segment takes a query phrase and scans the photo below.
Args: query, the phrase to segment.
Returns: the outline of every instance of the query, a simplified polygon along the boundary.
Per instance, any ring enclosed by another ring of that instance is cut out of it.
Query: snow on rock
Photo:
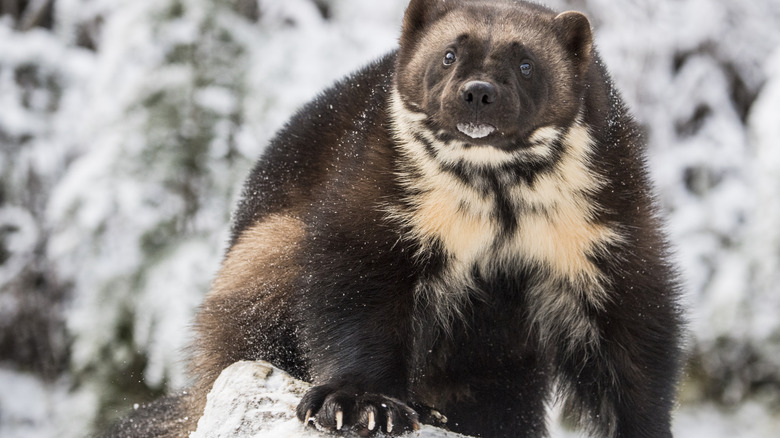
[[[312,427],[304,427],[295,415],[296,406],[310,385],[304,382],[294,379],[290,375],[266,362],[241,361],[230,366],[221,373],[209,394],[203,417],[199,420],[197,430],[191,434],[189,438],[312,438],[333,436]],[[419,431],[409,433],[405,436],[411,438],[456,438],[465,436],[424,425]]]

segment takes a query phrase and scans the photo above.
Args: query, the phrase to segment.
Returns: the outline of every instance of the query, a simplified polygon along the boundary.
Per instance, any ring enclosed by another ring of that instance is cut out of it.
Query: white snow
[[[306,430],[295,416],[295,408],[308,386],[301,382],[297,382],[285,373],[269,364],[260,362],[238,362],[222,372],[209,395],[203,418],[199,420],[197,429],[189,438],[232,437],[280,437],[287,436],[316,437],[317,433]]]
[[[0,205],[0,224],[5,227],[14,231],[7,236],[4,243],[8,251],[19,255],[0,265],[0,284],[4,284],[20,274],[25,265],[29,263],[39,237],[40,232],[34,219],[29,212],[25,209],[13,206],[4,206]]]
[[[765,63],[765,70],[769,79],[753,107],[749,121],[749,134],[755,147],[756,158],[751,164],[756,190],[754,225],[748,235],[749,241],[747,249],[757,262],[753,266],[756,282],[761,290],[768,291],[757,300],[752,300],[751,337],[758,339],[769,339],[777,333],[778,317],[777,309],[780,308],[780,296],[778,284],[780,269],[780,205],[777,198],[780,187],[780,154],[777,149],[780,144],[780,46]]]
[[[687,406],[680,409],[675,418],[673,432],[676,437],[743,437],[747,438],[776,436],[777,432],[780,428],[780,419],[763,405],[752,401],[743,404],[736,409],[726,410],[709,404],[705,404],[693,407]]]
[[[36,378],[17,371],[0,367],[0,436],[7,438],[74,437],[84,436],[84,425],[90,423],[97,405],[97,400],[93,392],[81,390],[73,390],[73,384],[66,379],[51,383],[44,382]]]

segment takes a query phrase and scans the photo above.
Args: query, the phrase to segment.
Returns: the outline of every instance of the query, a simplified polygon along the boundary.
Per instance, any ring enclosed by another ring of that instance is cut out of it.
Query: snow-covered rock
[[[240,361],[224,370],[216,381],[210,393],[203,416],[199,421],[197,429],[189,438],[313,438],[333,436],[312,427],[305,427],[295,416],[295,409],[302,396],[311,385],[295,379],[285,372],[266,362]],[[419,431],[409,433],[405,436],[411,438],[464,438],[466,436],[423,425]]]

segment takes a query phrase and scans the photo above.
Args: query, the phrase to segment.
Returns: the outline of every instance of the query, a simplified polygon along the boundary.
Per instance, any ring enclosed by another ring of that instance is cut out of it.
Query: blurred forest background
[[[0,437],[81,437],[143,401],[184,385],[181,348],[186,345],[189,320],[209,286],[225,248],[230,217],[242,180],[270,137],[296,109],[329,83],[395,47],[405,0],[0,0]],[[551,8],[583,10],[592,20],[599,49],[623,95],[646,130],[652,169],[686,285],[690,319],[690,358],[675,425],[678,436],[775,436],[780,427],[780,6],[779,0],[548,0]]]

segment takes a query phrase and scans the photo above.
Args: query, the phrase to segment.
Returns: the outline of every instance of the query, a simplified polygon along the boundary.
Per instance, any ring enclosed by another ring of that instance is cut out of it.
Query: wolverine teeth
[[[388,434],[392,433],[393,427],[392,413],[388,412],[387,423],[387,432]]]
[[[336,430],[341,430],[341,429],[343,425],[343,411],[339,410],[340,411],[337,411],[335,415],[336,419]]]
[[[497,129],[493,126],[488,124],[462,123],[457,124],[457,129],[462,133],[472,138],[478,139],[483,138],[493,133]]]

